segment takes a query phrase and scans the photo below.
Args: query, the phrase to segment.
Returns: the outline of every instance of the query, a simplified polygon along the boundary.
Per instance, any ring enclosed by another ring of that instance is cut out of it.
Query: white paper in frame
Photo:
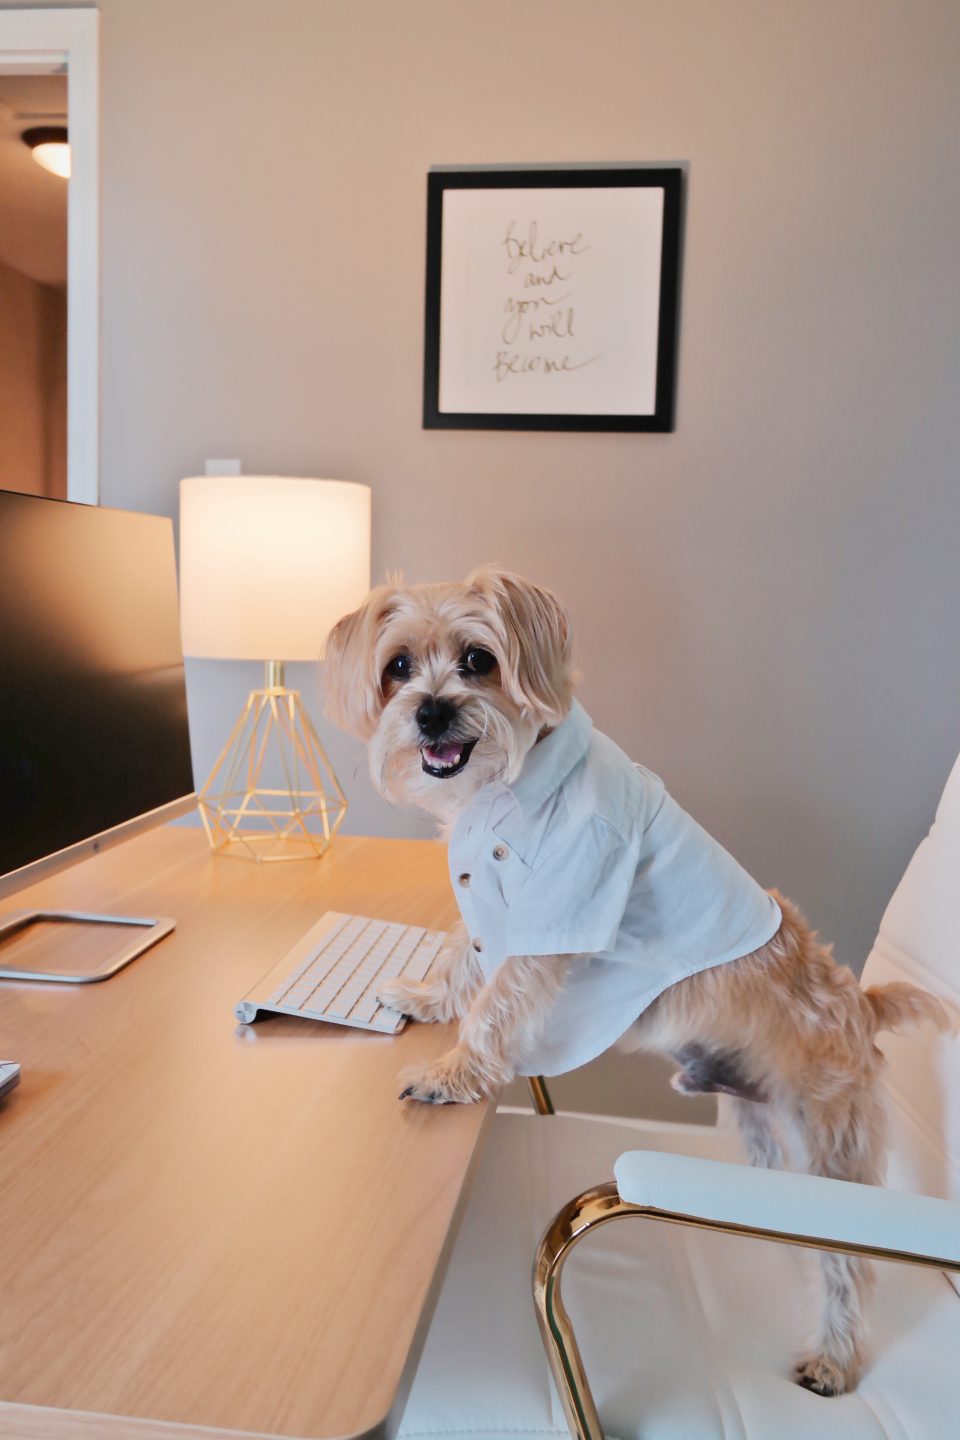
[[[428,428],[671,429],[679,231],[679,170],[605,171],[439,171],[429,176],[427,311],[424,423]]]

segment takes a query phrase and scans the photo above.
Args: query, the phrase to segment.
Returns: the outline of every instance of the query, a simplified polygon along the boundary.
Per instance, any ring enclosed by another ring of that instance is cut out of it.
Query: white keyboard
[[[328,911],[234,1008],[238,1021],[251,1024],[263,1013],[288,1014],[393,1034],[400,1032],[407,1020],[400,1012],[380,1005],[376,997],[383,983],[398,976],[419,980],[425,978],[446,937],[445,932]]]
[[[20,1067],[18,1063],[9,1061],[0,1061],[0,1099],[4,1096],[18,1084],[20,1079]]]

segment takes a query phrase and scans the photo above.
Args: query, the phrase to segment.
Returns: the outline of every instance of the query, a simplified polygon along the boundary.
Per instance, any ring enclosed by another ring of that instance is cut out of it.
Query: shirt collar
[[[591,719],[577,700],[573,700],[571,707],[561,724],[528,752],[517,779],[507,787],[523,812],[533,814],[557,790],[587,751],[593,727]]]

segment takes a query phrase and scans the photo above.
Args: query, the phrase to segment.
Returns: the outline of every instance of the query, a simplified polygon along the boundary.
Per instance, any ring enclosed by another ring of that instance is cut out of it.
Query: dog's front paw
[[[485,1091],[482,1078],[459,1051],[453,1050],[425,1069],[411,1068],[401,1074],[402,1088],[399,1099],[412,1099],[431,1104],[473,1103],[481,1099]]]
[[[431,1022],[440,1018],[437,996],[424,982],[400,978],[386,982],[381,986],[377,996],[379,1003],[421,1022]]]
[[[795,1366],[795,1374],[798,1384],[814,1393],[828,1397],[837,1396],[855,1388],[857,1377],[855,1370],[845,1371],[836,1361],[825,1355],[815,1355],[802,1357]]]

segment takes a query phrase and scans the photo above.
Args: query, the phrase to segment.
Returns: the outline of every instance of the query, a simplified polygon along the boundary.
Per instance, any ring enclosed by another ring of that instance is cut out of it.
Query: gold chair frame
[[[957,1262],[898,1250],[811,1237],[672,1212],[652,1206],[640,1206],[622,1201],[615,1181],[585,1191],[562,1208],[547,1227],[536,1254],[533,1272],[533,1297],[544,1347],[574,1440],[605,1440],[571,1322],[562,1299],[560,1283],[563,1266],[573,1246],[589,1233],[610,1221],[637,1216],[654,1220],[834,1252],[960,1272]]]
[[[551,1116],[555,1114],[555,1109],[544,1078],[538,1075],[533,1075],[527,1077],[532,1100],[535,1112],[539,1115],[547,1115]]]

